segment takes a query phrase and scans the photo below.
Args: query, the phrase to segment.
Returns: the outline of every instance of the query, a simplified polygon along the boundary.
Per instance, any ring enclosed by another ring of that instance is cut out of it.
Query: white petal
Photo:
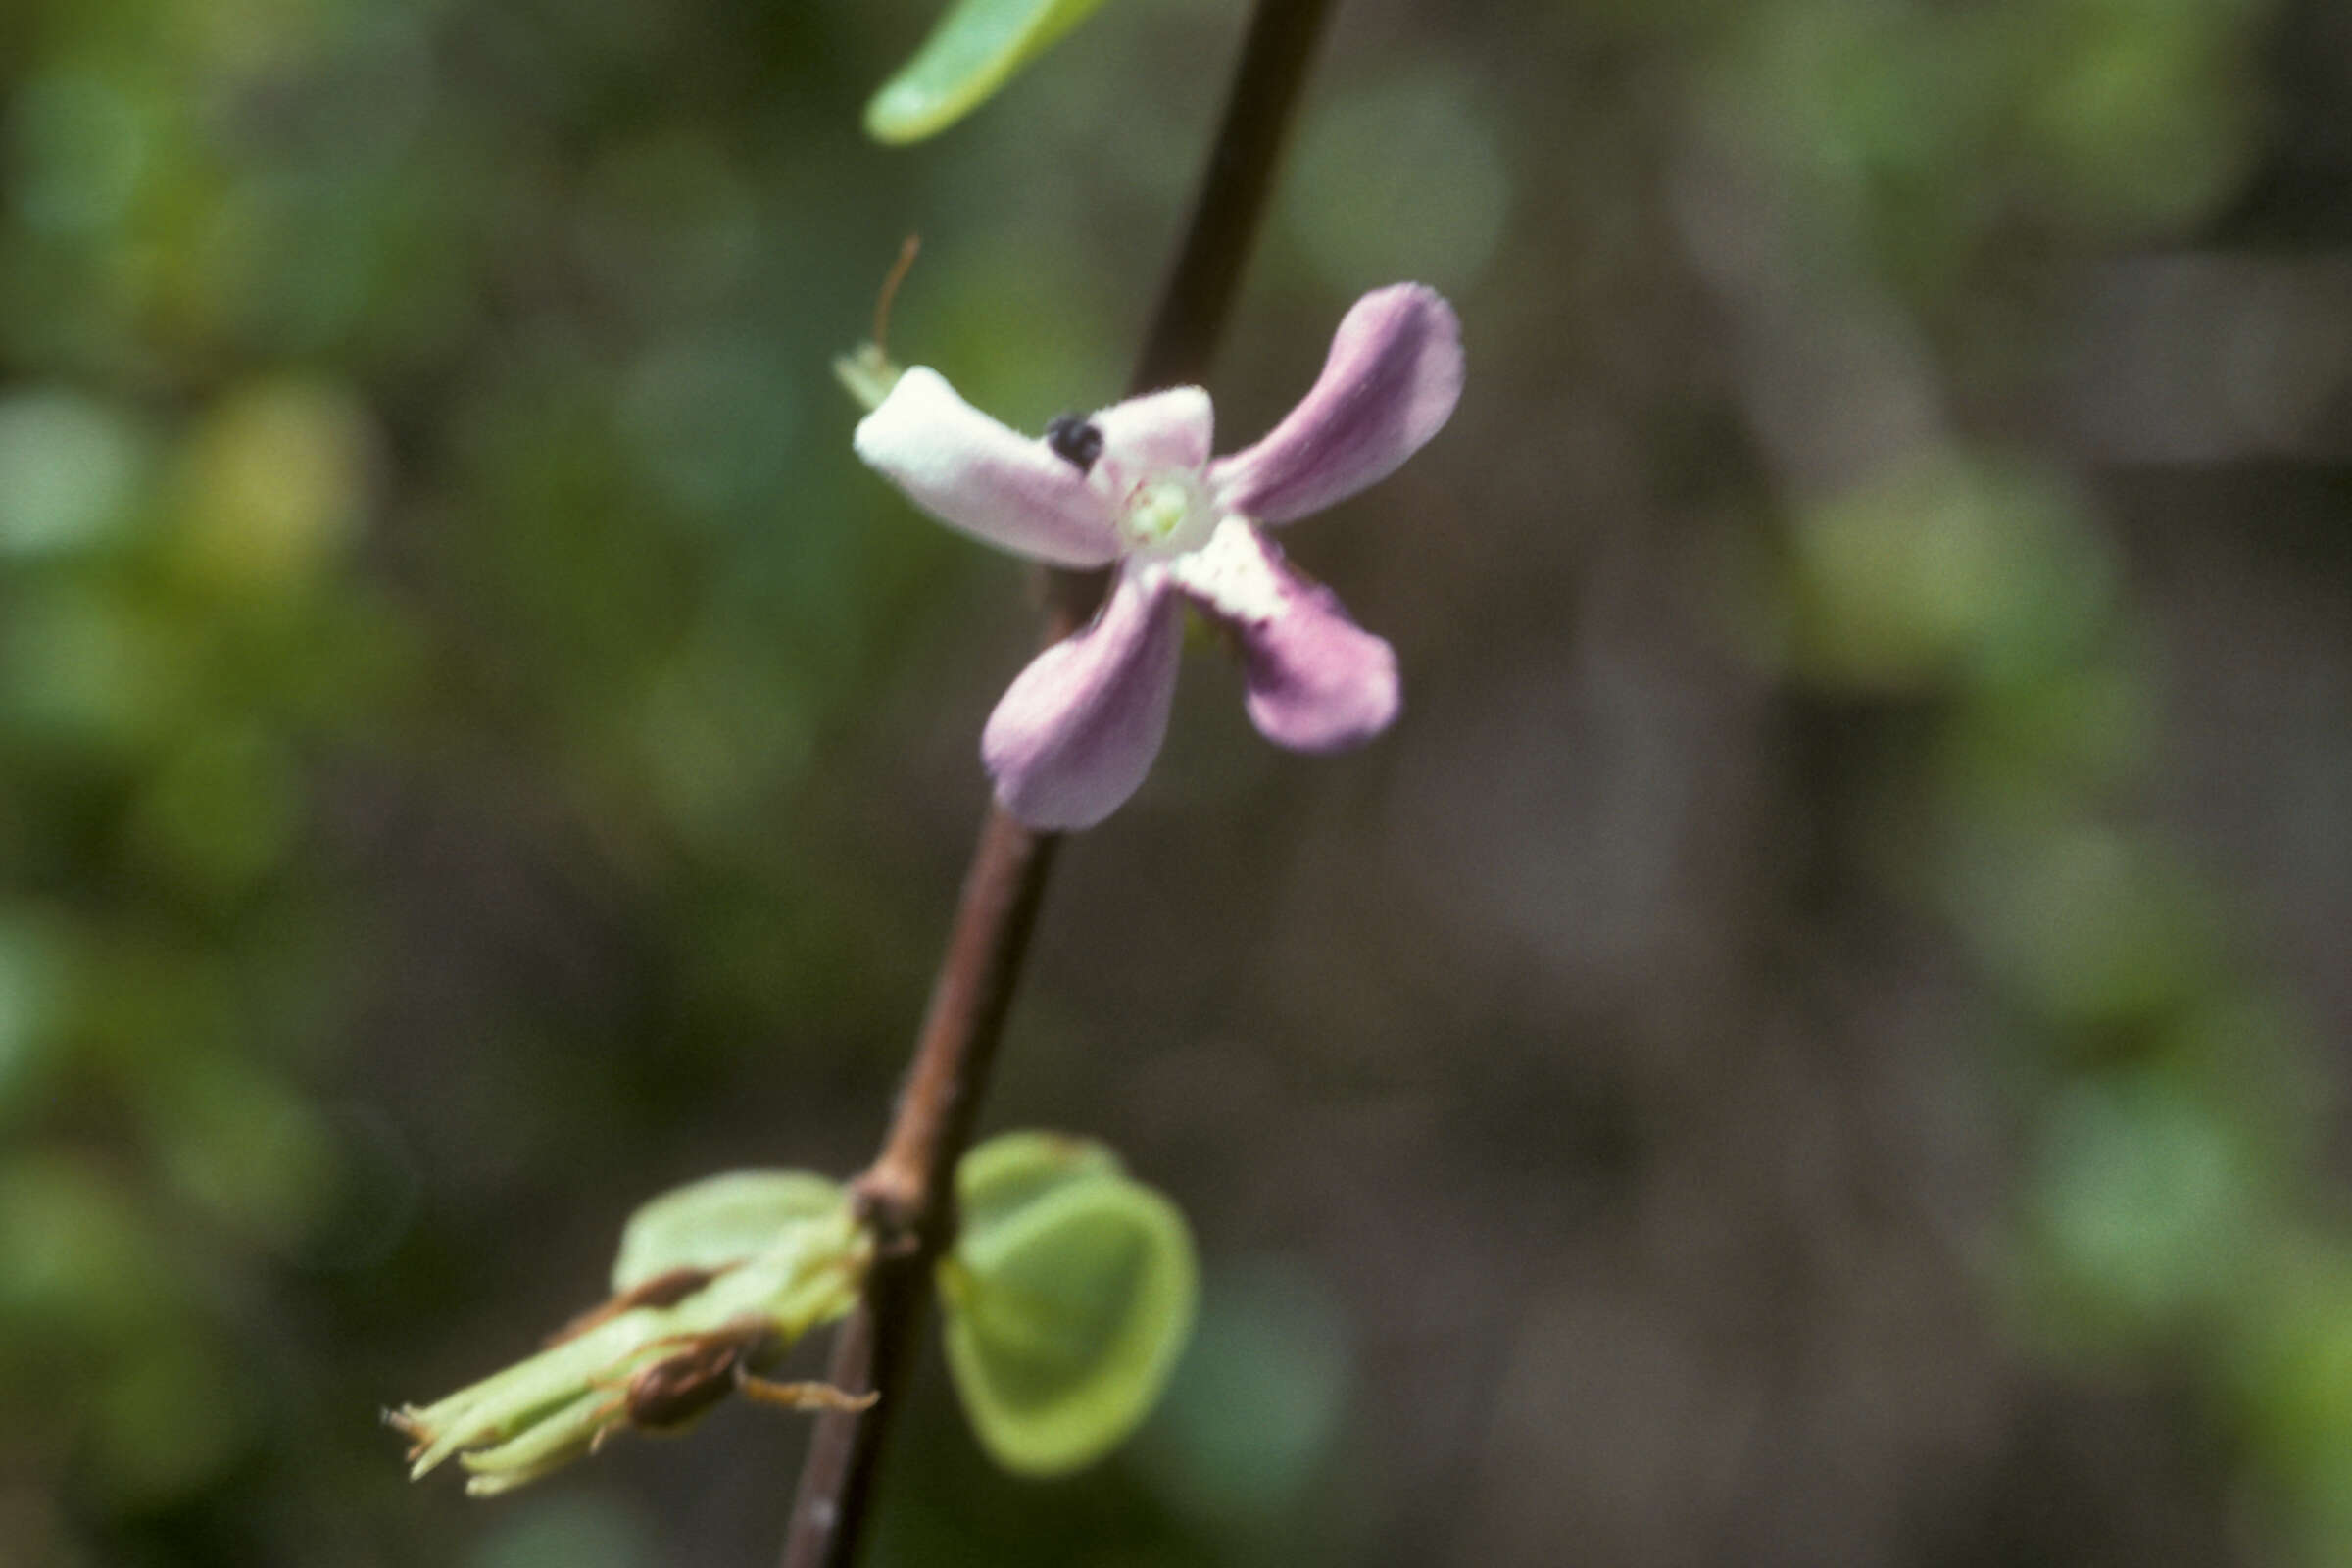
[[[1090,567],[1108,564],[1119,553],[1111,511],[1077,468],[1039,440],[1027,439],[971,407],[935,370],[916,366],[906,370],[888,397],[857,426],[854,441],[857,455],[900,487],[919,507],[944,522],[1023,557],[1061,566]]]
[[[1090,421],[1103,434],[1102,450],[1090,478],[1113,507],[1124,501],[1134,488],[1152,477],[1172,472],[1200,473],[1209,460],[1213,437],[1213,412],[1208,394],[1200,387],[1184,386],[1133,398],[1093,414]]]

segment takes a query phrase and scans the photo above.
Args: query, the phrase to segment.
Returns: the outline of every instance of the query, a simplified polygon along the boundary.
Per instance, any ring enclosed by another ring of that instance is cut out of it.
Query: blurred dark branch
[[[1272,185],[1280,151],[1311,56],[1330,8],[1329,0],[1261,0],[1254,13],[1204,178],[1180,252],[1161,294],[1130,387],[1133,393],[1196,381],[1202,376],[1225,322]]]
[[[1034,833],[992,806],[979,834],[906,1082],[879,1157],[856,1185],[860,1201],[883,1243],[861,1300],[837,1339],[829,1378],[843,1390],[881,1396],[869,1411],[822,1416],[803,1471],[783,1554],[784,1568],[847,1568],[857,1557],[888,1427],[904,1397],[917,1353],[933,1265],[954,1240],[954,1171],[969,1140],[1057,848],[1058,835]],[[1178,258],[1159,299],[1130,388],[1137,392],[1200,378],[1223,329],[1270,190],[1281,148],[1331,0],[1260,0],[1252,16],[1216,141]],[[1103,573],[1054,572],[1044,641],[1065,637],[1091,616],[1103,589]]]

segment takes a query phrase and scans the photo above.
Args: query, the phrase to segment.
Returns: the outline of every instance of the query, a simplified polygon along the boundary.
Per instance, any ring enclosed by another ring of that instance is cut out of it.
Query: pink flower
[[[1041,653],[1012,684],[986,724],[981,751],[1004,808],[1038,829],[1080,829],[1104,819],[1138,788],[1163,741],[1171,708],[1186,602],[1233,632],[1245,666],[1248,713],[1264,736],[1292,750],[1328,753],[1362,743],[1386,728],[1399,710],[1398,676],[1392,648],[1355,625],[1333,594],[1292,570],[1260,525],[1287,524],[1387,477],[1445,424],[1457,400],[1464,370],[1457,318],[1446,300],[1426,287],[1403,283],[1366,294],[1343,318],[1322,373],[1305,398],[1256,445],[1211,461],[1211,400],[1196,386],[1134,397],[1083,419],[1060,416],[1041,439],[1027,439],[968,406],[935,370],[911,368],[855,432],[857,453],[938,519],[1019,555],[1067,568],[1116,567],[1105,605],[1092,624]]]

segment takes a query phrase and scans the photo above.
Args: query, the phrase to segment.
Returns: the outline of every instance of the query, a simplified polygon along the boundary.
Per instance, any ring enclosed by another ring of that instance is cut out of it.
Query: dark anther
[[[1101,429],[1078,414],[1064,414],[1054,417],[1047,425],[1045,440],[1054,452],[1086,474],[1102,451],[1103,437]]]
[[[630,1425],[646,1431],[673,1431],[686,1425],[736,1390],[745,1362],[774,1346],[774,1329],[765,1321],[755,1316],[734,1321],[707,1334],[680,1337],[685,1348],[645,1366],[632,1375],[625,1386],[623,1403]]]

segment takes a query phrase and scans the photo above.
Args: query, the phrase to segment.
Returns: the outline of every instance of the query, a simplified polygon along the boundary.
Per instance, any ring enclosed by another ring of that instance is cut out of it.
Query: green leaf
[[[998,1136],[968,1152],[957,1168],[957,1204],[966,1242],[986,1236],[1006,1219],[1068,1182],[1102,1176],[1123,1177],[1124,1170],[1114,1152],[1098,1142],[1063,1134],[1031,1130]]]
[[[615,1294],[624,1293],[649,1280],[682,1268],[714,1269],[771,1249],[789,1229],[843,1212],[848,1199],[839,1185],[812,1173],[798,1171],[738,1171],[718,1175],[667,1192],[639,1207],[626,1224],[611,1281]]]
[[[1124,1440],[1157,1400],[1190,1332],[1199,1292],[1191,1234],[1180,1212],[1159,1194],[1127,1178],[1108,1150],[1080,1140],[1031,1133],[1001,1138],[969,1154],[957,1172],[963,1227],[956,1251],[940,1268],[948,1361],[964,1407],[985,1449],[1007,1470],[1042,1477],[1091,1464]]]
[[[947,127],[993,95],[1017,70],[1046,49],[1097,8],[1102,0],[959,0],[934,29],[917,54],[873,96],[865,110],[865,128],[878,141],[901,144],[923,139]]]

